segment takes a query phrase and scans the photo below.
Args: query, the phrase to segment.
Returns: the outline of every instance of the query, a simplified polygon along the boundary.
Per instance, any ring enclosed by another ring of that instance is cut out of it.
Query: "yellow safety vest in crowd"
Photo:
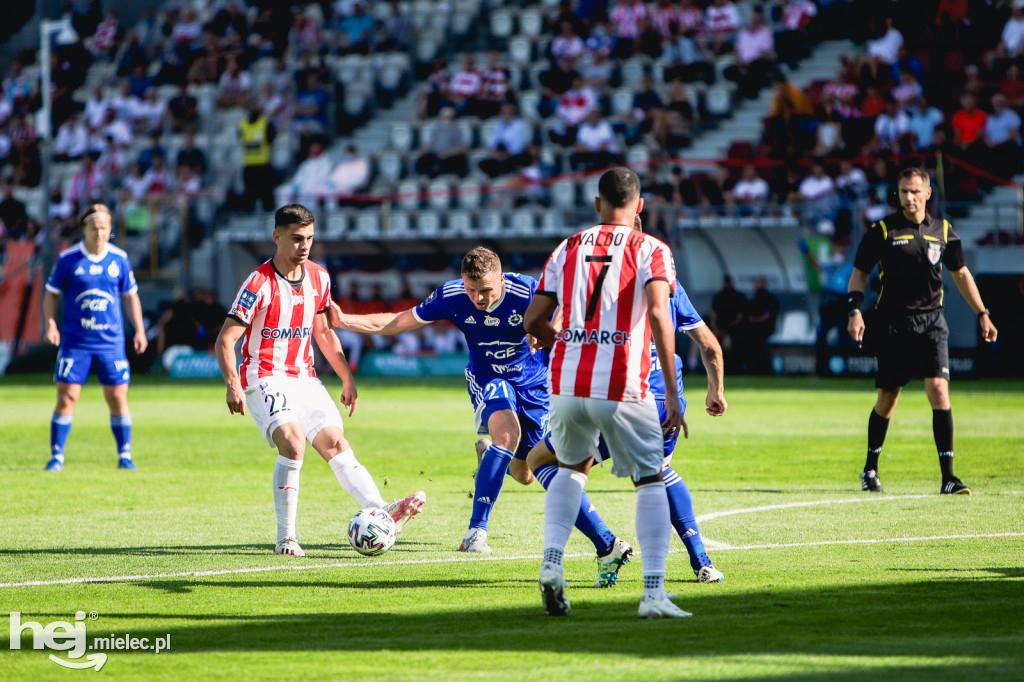
[[[239,129],[243,147],[243,165],[248,166],[270,165],[271,152],[270,143],[268,139],[268,120],[261,116],[253,123],[247,117],[239,122]]]

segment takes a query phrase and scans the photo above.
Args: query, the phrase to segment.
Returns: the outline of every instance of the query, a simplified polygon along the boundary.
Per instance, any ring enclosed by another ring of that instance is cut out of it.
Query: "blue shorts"
[[[674,430],[664,435],[664,447],[665,457],[668,458],[673,454],[678,438],[679,430]],[[595,459],[595,463],[601,463],[611,458],[606,444],[602,435],[599,439],[598,446],[598,455]],[[663,422],[666,418],[665,399],[657,399],[656,403],[659,415],[659,420]],[[553,453],[557,454],[550,438],[550,433],[546,433],[544,437],[545,446]],[[681,413],[685,418],[686,403],[685,399],[680,393],[680,407]]]
[[[85,383],[94,364],[100,385],[115,386],[130,383],[130,367],[124,350],[112,352],[102,352],[73,349],[67,349],[62,347],[59,352],[54,374],[54,381],[81,385]]]
[[[525,388],[516,388],[505,379],[489,377],[476,377],[467,371],[468,391],[474,407],[477,433],[481,435],[488,435],[487,423],[491,414],[501,410],[511,410],[517,415],[521,430],[520,442],[514,457],[524,461],[532,447],[544,437],[548,424],[549,397],[546,388],[543,384]]]

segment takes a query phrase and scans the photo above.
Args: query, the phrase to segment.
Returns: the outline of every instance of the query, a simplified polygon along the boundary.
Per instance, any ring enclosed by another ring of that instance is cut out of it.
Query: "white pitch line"
[[[195,578],[283,571],[297,571],[375,566],[393,566],[439,564],[486,561],[538,560],[541,555],[475,557],[461,556],[438,559],[405,560],[369,563],[362,561],[321,564],[283,565],[250,568],[187,572],[77,578],[67,579],[0,583],[0,589],[9,588],[97,583],[130,582],[179,578]],[[732,551],[853,544],[874,544],[888,542],[913,542],[958,539],[1014,537],[1024,537],[1024,533],[1003,533],[999,534],[953,535],[924,537],[821,541],[817,542],[767,544],[743,546],[733,546],[704,538],[705,545],[716,551]],[[912,495],[880,497],[873,496],[839,500],[826,500],[797,502],[709,513],[697,517],[698,523],[732,515],[799,507],[924,498],[931,498],[935,495]],[[566,558],[586,558],[594,556],[589,554],[567,554]]]

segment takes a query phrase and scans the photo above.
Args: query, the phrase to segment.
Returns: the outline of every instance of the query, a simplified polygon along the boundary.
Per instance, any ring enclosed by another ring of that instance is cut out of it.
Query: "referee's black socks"
[[[944,481],[948,480],[953,477],[953,421],[951,408],[944,410],[933,410],[933,433],[938,454],[941,472]]]
[[[889,419],[880,415],[872,408],[870,415],[868,425],[868,446],[867,457],[864,471],[874,470],[878,471],[878,460],[886,435],[889,424]]]

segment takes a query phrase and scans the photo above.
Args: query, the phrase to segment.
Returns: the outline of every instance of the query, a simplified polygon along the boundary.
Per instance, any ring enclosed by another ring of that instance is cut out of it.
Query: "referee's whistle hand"
[[[847,330],[855,342],[862,345],[865,326],[862,315],[858,313],[850,317]]]

